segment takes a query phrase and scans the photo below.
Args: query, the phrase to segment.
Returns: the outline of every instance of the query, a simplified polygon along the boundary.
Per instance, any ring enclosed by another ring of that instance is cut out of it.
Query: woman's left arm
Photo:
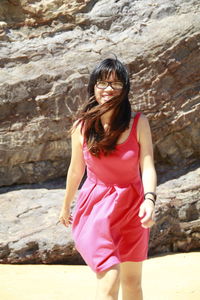
[[[157,178],[155,169],[154,165],[153,150],[151,132],[148,120],[144,115],[141,115],[139,119],[137,129],[138,141],[140,145],[140,165],[142,177],[142,181],[144,190],[144,194],[148,192],[155,193],[156,191]],[[154,223],[154,219],[153,221],[154,215],[155,206],[153,202],[147,198],[154,199],[153,195],[149,194],[148,195],[140,207],[139,213],[139,217],[141,218],[142,227],[146,228],[151,227]]]

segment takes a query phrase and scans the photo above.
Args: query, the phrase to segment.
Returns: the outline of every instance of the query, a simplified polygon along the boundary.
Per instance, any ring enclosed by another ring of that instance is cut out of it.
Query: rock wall
[[[32,183],[62,176],[66,174],[70,156],[70,142],[67,133],[75,113],[86,97],[86,87],[89,74],[95,64],[100,60],[114,53],[128,66],[132,85],[130,98],[134,109],[143,111],[150,119],[155,147],[155,157],[158,169],[162,172],[171,167],[189,166],[198,161],[200,145],[199,133],[200,125],[199,119],[200,61],[199,43],[200,39],[199,1],[162,0],[120,1],[76,1],[58,0],[53,1],[3,0],[0,9],[0,103],[0,186],[10,185],[18,183]]]
[[[56,224],[64,192],[65,184],[63,178],[40,184],[39,182],[66,175],[70,157],[70,141],[67,132],[71,125],[73,116],[86,97],[86,88],[90,71],[97,62],[115,53],[129,69],[131,81],[131,91],[130,98],[134,110],[143,111],[148,117],[152,126],[156,165],[159,174],[158,201],[156,207],[156,224],[151,231],[149,254],[196,250],[200,248],[199,183],[199,174],[200,124],[199,120],[200,96],[200,48],[200,3],[196,0],[142,0],[138,1],[118,0],[69,1],[65,0],[2,0],[0,7],[0,187],[0,208],[1,212],[0,229],[0,263],[79,263],[83,261],[76,251],[71,236],[70,229],[66,230],[62,225]],[[8,187],[8,185],[30,183],[26,185]]]
[[[64,180],[60,179],[40,184],[30,184],[12,187],[1,187],[0,204],[1,217],[0,222],[0,263],[55,263],[78,264],[85,263],[76,250],[71,235],[71,227],[66,228],[57,222],[65,190],[65,184]],[[192,251],[200,249],[200,167],[178,178],[167,181],[159,186],[157,191],[158,195],[158,200],[156,204],[156,223],[151,230],[151,236],[149,246],[149,255],[182,251]],[[75,200],[71,208],[74,209]]]

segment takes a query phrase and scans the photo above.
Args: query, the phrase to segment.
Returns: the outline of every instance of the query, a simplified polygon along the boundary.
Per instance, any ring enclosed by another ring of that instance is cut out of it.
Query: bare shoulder
[[[83,144],[83,135],[82,128],[82,124],[78,122],[78,120],[73,123],[71,133],[72,139],[76,139],[74,140],[81,142],[79,143]]]
[[[75,134],[81,133],[81,129],[82,127],[81,122],[80,124],[78,120],[77,120],[73,123],[72,128],[72,134],[76,133]]]
[[[150,134],[150,127],[148,119],[144,114],[141,114],[139,120],[138,119],[137,133],[138,141],[141,141],[142,137],[146,136]]]
[[[139,119],[138,122],[138,127],[142,129],[143,128],[149,127],[149,122],[147,117],[143,114],[141,114]]]
[[[142,112],[139,119],[139,122],[144,123],[148,123],[148,119]]]
[[[148,118],[142,113],[141,112],[138,120],[138,124],[143,125],[148,124]],[[131,113],[131,118],[134,119],[137,114],[137,112],[133,111]]]

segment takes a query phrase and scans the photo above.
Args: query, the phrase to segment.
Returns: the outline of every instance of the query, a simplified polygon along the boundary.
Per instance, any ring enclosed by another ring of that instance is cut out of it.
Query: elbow
[[[152,167],[144,168],[141,170],[142,178],[147,178],[145,177],[152,178],[156,181],[157,181],[157,176],[156,171],[154,166],[150,166]]]
[[[152,164],[145,165],[147,164],[145,164],[141,165],[141,172],[142,174],[146,173],[150,174],[148,173],[156,174],[156,172],[154,164],[152,163]]]
[[[144,168],[143,167],[142,174],[149,174],[150,175],[151,174],[155,176],[156,176],[156,171],[154,166],[150,166],[152,167]]]
[[[69,167],[68,172],[68,176],[72,179],[78,182],[81,180],[85,172],[85,167],[74,168],[70,166]]]

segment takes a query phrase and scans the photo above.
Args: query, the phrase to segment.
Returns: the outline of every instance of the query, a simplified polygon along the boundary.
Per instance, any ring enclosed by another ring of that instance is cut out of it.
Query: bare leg
[[[119,287],[120,279],[120,270],[119,265],[114,265],[114,266],[107,270],[96,274],[97,278],[97,283],[96,300],[117,300],[118,298]]]
[[[123,300],[142,300],[143,298],[141,285],[142,271],[142,262],[125,262],[120,264],[120,278],[122,289]]]

